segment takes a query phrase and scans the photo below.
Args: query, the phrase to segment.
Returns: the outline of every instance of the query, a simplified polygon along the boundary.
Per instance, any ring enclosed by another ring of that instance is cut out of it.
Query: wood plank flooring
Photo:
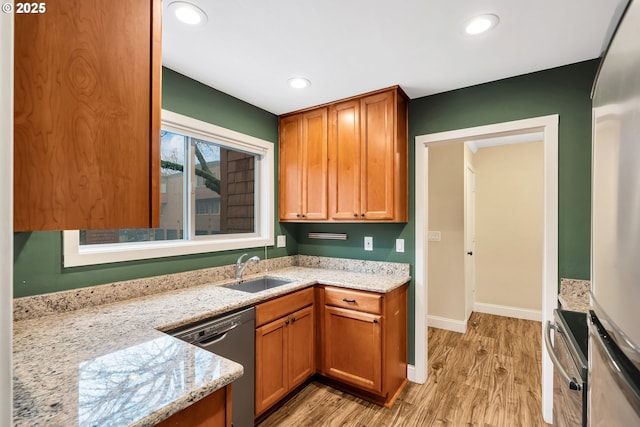
[[[432,328],[428,329],[429,357],[429,373],[427,382],[421,385],[410,382],[392,408],[386,409],[341,392],[314,381],[261,423],[259,427],[411,427],[442,426],[459,427],[527,427],[550,426],[542,421],[541,402],[541,323],[537,322],[477,313],[473,313],[469,321],[468,331],[463,334]]]

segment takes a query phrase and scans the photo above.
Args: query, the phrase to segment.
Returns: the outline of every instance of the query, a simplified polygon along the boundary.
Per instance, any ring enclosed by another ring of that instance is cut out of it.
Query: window
[[[64,232],[64,266],[76,266],[263,246],[273,244],[274,177],[273,144],[268,142],[174,113],[163,110],[161,138],[161,205],[160,228],[153,229],[85,230]]]

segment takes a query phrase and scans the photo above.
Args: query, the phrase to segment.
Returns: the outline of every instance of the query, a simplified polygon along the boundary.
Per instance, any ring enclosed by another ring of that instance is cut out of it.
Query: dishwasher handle
[[[559,334],[561,332],[556,325],[551,323],[551,321],[547,321],[545,328],[545,334],[544,339],[547,350],[553,364],[558,370],[563,379],[568,383],[570,389],[578,391],[582,390],[582,386],[579,381],[575,378],[570,376],[560,361],[551,342],[551,336],[550,331],[552,328],[557,330]]]
[[[213,335],[202,340],[203,341],[198,341],[198,344],[203,345],[209,345],[214,344],[223,340],[229,332],[238,327],[241,323],[234,323],[229,327],[217,332]]]

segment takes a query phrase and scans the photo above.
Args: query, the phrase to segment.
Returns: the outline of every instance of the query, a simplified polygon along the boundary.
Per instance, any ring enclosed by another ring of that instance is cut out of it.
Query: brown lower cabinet
[[[266,415],[267,411],[316,373],[320,374],[329,384],[370,401],[387,407],[391,407],[407,382],[407,284],[385,294],[319,285],[315,288],[308,288],[266,302],[256,307],[256,418]]]
[[[391,407],[407,382],[407,286],[404,285],[388,293],[382,294],[327,286],[321,294],[323,298],[323,316],[321,324],[321,333],[322,361],[320,374],[332,380],[331,384],[378,404]]]
[[[279,401],[299,385],[315,373],[315,324],[313,288],[308,288],[261,304],[256,307],[256,343],[255,416],[259,416]]]
[[[224,387],[198,401],[193,404],[156,425],[156,427],[231,427],[232,418],[231,401],[231,384]]]

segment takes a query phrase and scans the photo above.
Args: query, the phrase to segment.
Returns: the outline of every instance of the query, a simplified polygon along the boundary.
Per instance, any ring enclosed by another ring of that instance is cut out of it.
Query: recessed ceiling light
[[[311,83],[308,79],[300,77],[293,77],[288,80],[289,85],[293,88],[300,89],[305,88],[311,85]]]
[[[476,17],[470,20],[467,24],[465,28],[465,32],[470,35],[477,35],[485,32],[493,28],[498,24],[499,20],[498,16],[491,14],[484,14]]]
[[[203,10],[196,6],[190,3],[182,1],[177,1],[171,3],[168,8],[176,17],[180,21],[189,25],[195,26],[202,25],[207,22],[207,15]]]

